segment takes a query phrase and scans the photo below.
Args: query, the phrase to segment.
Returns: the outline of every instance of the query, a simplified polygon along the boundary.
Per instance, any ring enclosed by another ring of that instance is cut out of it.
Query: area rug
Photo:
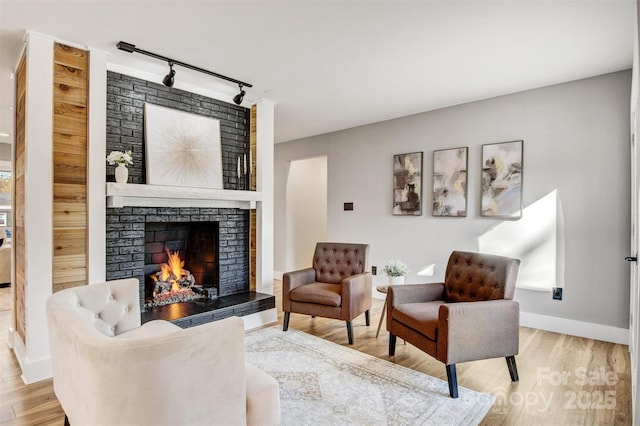
[[[282,425],[478,425],[495,401],[495,397],[459,387],[459,399],[449,398],[447,382],[296,330],[282,331],[278,328],[272,327],[250,332],[245,336],[247,361],[279,380],[280,389]]]

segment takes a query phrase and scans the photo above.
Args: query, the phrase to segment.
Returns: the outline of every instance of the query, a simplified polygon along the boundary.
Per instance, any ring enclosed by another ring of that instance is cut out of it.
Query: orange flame
[[[180,290],[180,286],[178,282],[184,274],[182,268],[185,262],[180,259],[178,251],[172,253],[167,250],[168,259],[167,263],[161,264],[161,273],[160,280],[166,282],[172,282],[172,290],[176,291]]]

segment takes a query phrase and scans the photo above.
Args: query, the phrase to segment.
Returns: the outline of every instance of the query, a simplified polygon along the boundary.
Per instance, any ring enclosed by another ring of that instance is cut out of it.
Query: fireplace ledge
[[[106,183],[107,207],[115,208],[128,207],[204,207],[227,208],[255,209],[256,202],[261,201],[263,195],[259,192],[251,191],[183,187],[140,184],[130,184]]]

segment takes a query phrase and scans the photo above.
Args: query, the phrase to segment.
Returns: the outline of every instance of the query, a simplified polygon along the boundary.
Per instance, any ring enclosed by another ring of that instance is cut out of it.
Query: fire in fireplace
[[[149,275],[154,282],[153,299],[147,303],[148,307],[165,305],[171,303],[189,301],[205,297],[203,287],[196,284],[194,275],[190,271],[183,269],[185,262],[181,259],[178,251],[174,252],[166,251],[168,262],[160,265],[160,271]]]
[[[214,298],[218,296],[220,247],[219,240],[219,222],[165,222],[161,223],[147,223],[145,229],[145,308],[204,298]]]

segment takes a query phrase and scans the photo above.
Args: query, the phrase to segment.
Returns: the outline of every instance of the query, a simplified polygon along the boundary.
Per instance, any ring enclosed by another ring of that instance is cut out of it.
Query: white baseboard
[[[34,360],[30,359],[26,353],[26,348],[18,334],[11,330],[9,341],[10,341],[19,364],[22,371],[21,379],[26,385],[50,378],[52,377],[52,373],[51,358],[49,357]]]
[[[244,321],[244,329],[249,330],[270,324],[277,323],[277,311],[276,307],[271,309],[262,311],[252,314],[241,317]]]
[[[9,327],[7,331],[8,332],[7,339],[8,348],[13,349],[15,344],[14,342],[15,336],[14,338],[15,332],[15,330],[11,327]]]
[[[282,280],[283,278],[283,272],[281,271],[274,270],[274,279],[278,280]]]
[[[520,312],[520,325],[527,327],[587,338],[625,345],[629,345],[629,331],[628,329],[586,322],[556,317],[542,315],[525,312]]]

